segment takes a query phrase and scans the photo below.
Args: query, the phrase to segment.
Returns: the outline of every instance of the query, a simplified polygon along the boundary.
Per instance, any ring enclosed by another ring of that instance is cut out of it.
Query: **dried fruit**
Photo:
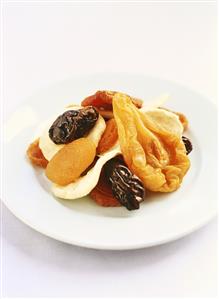
[[[98,182],[100,175],[102,169],[105,163],[114,157],[120,154],[121,152],[119,148],[119,147],[116,148],[104,154],[99,157],[94,157],[97,158],[96,162],[90,170],[88,172],[87,170],[81,174],[79,178],[73,182],[65,186],[61,186],[56,184],[53,184],[52,189],[53,194],[58,197],[61,198],[73,200],[74,199],[83,197],[87,195],[94,189]]]
[[[54,155],[52,159],[49,162],[46,169],[46,176],[53,182],[59,185],[66,185],[72,182],[78,178],[90,165],[93,161],[95,157],[96,153],[96,148],[94,143],[88,138],[80,138],[66,145]]]
[[[117,93],[113,99],[113,106],[114,116],[117,124],[120,147],[125,161],[129,169],[140,178],[145,188],[152,191],[167,192],[175,191],[180,185],[184,177],[190,166],[190,162],[186,154],[185,147],[181,140],[181,137],[171,133],[167,126],[168,119],[165,118],[165,114],[163,115],[163,119],[160,119],[159,123],[151,120],[147,115],[148,114],[140,111],[134,106],[130,98],[122,94]],[[161,125],[165,122],[165,126]]]
[[[173,113],[177,115],[178,116],[181,123],[183,125],[184,131],[188,128],[188,120],[185,115],[179,112],[176,112],[166,108],[160,107],[160,108]]]
[[[39,147],[39,138],[29,145],[29,146],[27,150],[27,155],[30,160],[34,165],[39,166],[45,168],[47,167],[48,162],[44,156],[40,148]]]
[[[110,185],[107,181],[105,177],[104,171],[102,171],[97,185],[96,186],[90,193],[91,198],[98,204],[105,207],[114,207],[121,206],[120,202],[114,197],[112,193],[112,189]]]
[[[183,136],[182,135],[182,140],[184,144],[186,149],[186,153],[187,155],[192,151],[193,147],[191,142],[187,137]]]
[[[99,114],[94,107],[87,107],[82,109],[76,110],[68,110],[58,117],[52,125],[49,130],[49,136],[52,141],[56,144],[65,144],[69,143],[74,140],[75,140],[84,136],[93,128],[95,124],[98,119]]]
[[[169,135],[173,134],[181,138],[183,131],[183,127],[177,115],[172,112],[162,109],[155,109],[157,108],[143,112],[145,114],[147,118],[147,122],[150,123],[154,124],[155,127],[156,125],[156,130],[158,131],[162,130],[163,131],[167,131]]]
[[[185,115],[179,112],[172,112],[179,116],[179,119],[183,126],[184,130],[185,131],[188,127],[188,120]]]
[[[99,142],[97,149],[97,153],[100,154],[107,151],[109,149],[115,144],[118,139],[118,133],[116,123],[114,119],[112,119],[106,122],[106,128]]]
[[[107,119],[111,119],[115,116],[113,116],[113,111],[111,110],[105,110],[100,108],[96,108],[99,113],[104,119],[109,120]]]
[[[126,165],[117,159],[112,159],[104,165],[105,174],[109,181],[111,185],[112,189],[112,193],[117,200],[124,206],[129,210],[139,209],[139,203],[144,200],[145,192],[144,186],[139,178],[135,175],[131,173],[131,172]]]
[[[84,99],[81,104],[83,106],[93,106],[99,108],[101,108],[106,111],[112,110],[112,104],[113,96],[118,92],[114,91],[102,90],[104,91],[98,91],[94,94]],[[137,108],[141,108],[143,103],[142,100],[135,98],[132,97],[131,99],[133,103]]]

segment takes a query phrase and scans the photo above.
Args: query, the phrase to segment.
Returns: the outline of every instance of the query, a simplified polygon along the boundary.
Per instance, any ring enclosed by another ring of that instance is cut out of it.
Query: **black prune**
[[[98,119],[99,115],[98,111],[93,107],[86,107],[82,109],[81,108],[77,117],[77,128],[75,134],[75,139],[83,137],[86,134],[93,128],[95,124]]]
[[[186,150],[186,154],[188,155],[193,149],[192,143],[191,142],[187,137],[183,136],[182,135],[182,140],[185,146]]]
[[[93,128],[95,124],[98,119],[99,115],[98,111],[93,107],[88,106],[82,109],[76,110],[69,110],[65,112],[56,119],[52,125],[49,130],[49,136],[52,141],[56,144],[65,144],[69,143],[74,140],[80,138],[84,136]]]
[[[139,178],[135,175],[131,173],[131,172],[122,162],[115,159],[113,159],[106,163],[105,168],[105,175],[111,184],[113,196],[124,206],[129,210],[139,209],[139,203],[144,200],[145,192],[144,186]]]

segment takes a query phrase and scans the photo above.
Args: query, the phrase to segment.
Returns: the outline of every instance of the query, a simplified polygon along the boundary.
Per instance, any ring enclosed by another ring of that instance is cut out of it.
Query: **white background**
[[[211,3],[135,3],[85,3],[81,4],[57,3],[3,3],[4,100],[6,111],[10,112],[14,105],[19,105],[25,97],[45,86],[69,77],[73,74],[116,71],[144,73],[179,82],[191,87],[216,102],[216,5]],[[216,280],[217,248],[216,235],[217,227],[215,219],[206,227],[181,240],[153,248],[122,252],[101,251],[85,249],[68,245],[48,238],[34,231],[15,218],[7,209],[3,206],[3,237],[2,284],[3,296],[35,296],[102,296],[216,296]]]

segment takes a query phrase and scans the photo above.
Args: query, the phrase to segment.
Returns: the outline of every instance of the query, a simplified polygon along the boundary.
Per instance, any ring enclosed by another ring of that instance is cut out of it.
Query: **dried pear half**
[[[123,94],[118,93],[113,96],[113,111],[118,130],[119,142],[124,159],[130,170],[142,180],[145,188],[152,191],[167,192],[175,191],[180,185],[184,176],[190,167],[190,163],[185,147],[178,130],[174,130],[174,121],[165,114],[161,115],[147,115],[147,111],[143,112],[139,111],[133,104],[130,97]],[[177,126],[179,119],[175,118],[175,125]]]

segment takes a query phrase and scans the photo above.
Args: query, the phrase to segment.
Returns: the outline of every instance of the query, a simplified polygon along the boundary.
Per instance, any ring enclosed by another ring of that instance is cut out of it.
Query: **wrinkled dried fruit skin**
[[[183,136],[182,135],[182,140],[185,146],[186,150],[186,154],[188,155],[193,149],[192,143],[191,142],[187,137]]]
[[[46,176],[53,182],[59,185],[63,186],[68,184],[76,180],[91,164],[93,162],[96,155],[96,147],[94,143],[88,138],[80,138],[66,145],[56,153],[53,157],[49,162],[46,169]]]
[[[27,155],[31,162],[35,165],[41,167],[46,168],[48,163],[47,159],[45,158],[40,148],[39,147],[39,139],[36,140],[30,144],[27,150]]]
[[[49,131],[49,136],[52,141],[56,144],[66,144],[71,142],[86,135],[94,126],[98,120],[99,114],[94,107],[87,107],[82,109],[76,110],[70,110],[65,112],[57,118],[50,128]]]
[[[120,146],[125,161],[129,169],[140,178],[143,183],[145,188],[152,191],[167,192],[175,191],[180,185],[190,166],[190,162],[186,154],[185,147],[180,137],[171,133],[167,130],[161,127],[161,122],[159,126],[154,122],[147,118],[147,114],[140,111],[133,105],[130,98],[118,93],[113,97],[113,106],[114,116],[117,124]]]
[[[77,138],[81,138],[82,137],[90,131],[95,125],[98,119],[99,115],[98,111],[93,107],[86,107],[82,109],[80,109],[77,122],[78,126],[75,137]]]
[[[82,101],[81,105],[84,106],[93,106],[98,108],[102,108],[107,111],[107,110],[111,110],[112,112],[112,104],[113,96],[118,92],[114,91],[102,90],[104,91],[98,91],[93,95],[89,96]],[[137,108],[141,108],[142,106],[142,100],[135,98],[131,97],[133,103]]]
[[[106,128],[99,142],[97,149],[97,153],[100,154],[105,152],[115,145],[115,144],[118,139],[118,133],[116,123],[114,119],[112,119],[106,122]]]
[[[120,161],[116,159],[111,159],[104,167],[106,176],[111,184],[113,196],[124,206],[129,210],[139,209],[139,203],[144,200],[145,192],[144,186],[141,181],[136,175],[132,174],[130,170]]]
[[[96,186],[90,193],[91,198],[98,204],[105,207],[117,207],[121,206],[121,205],[118,200],[114,197],[112,193],[112,189],[106,178],[104,172],[102,171],[97,185]]]

